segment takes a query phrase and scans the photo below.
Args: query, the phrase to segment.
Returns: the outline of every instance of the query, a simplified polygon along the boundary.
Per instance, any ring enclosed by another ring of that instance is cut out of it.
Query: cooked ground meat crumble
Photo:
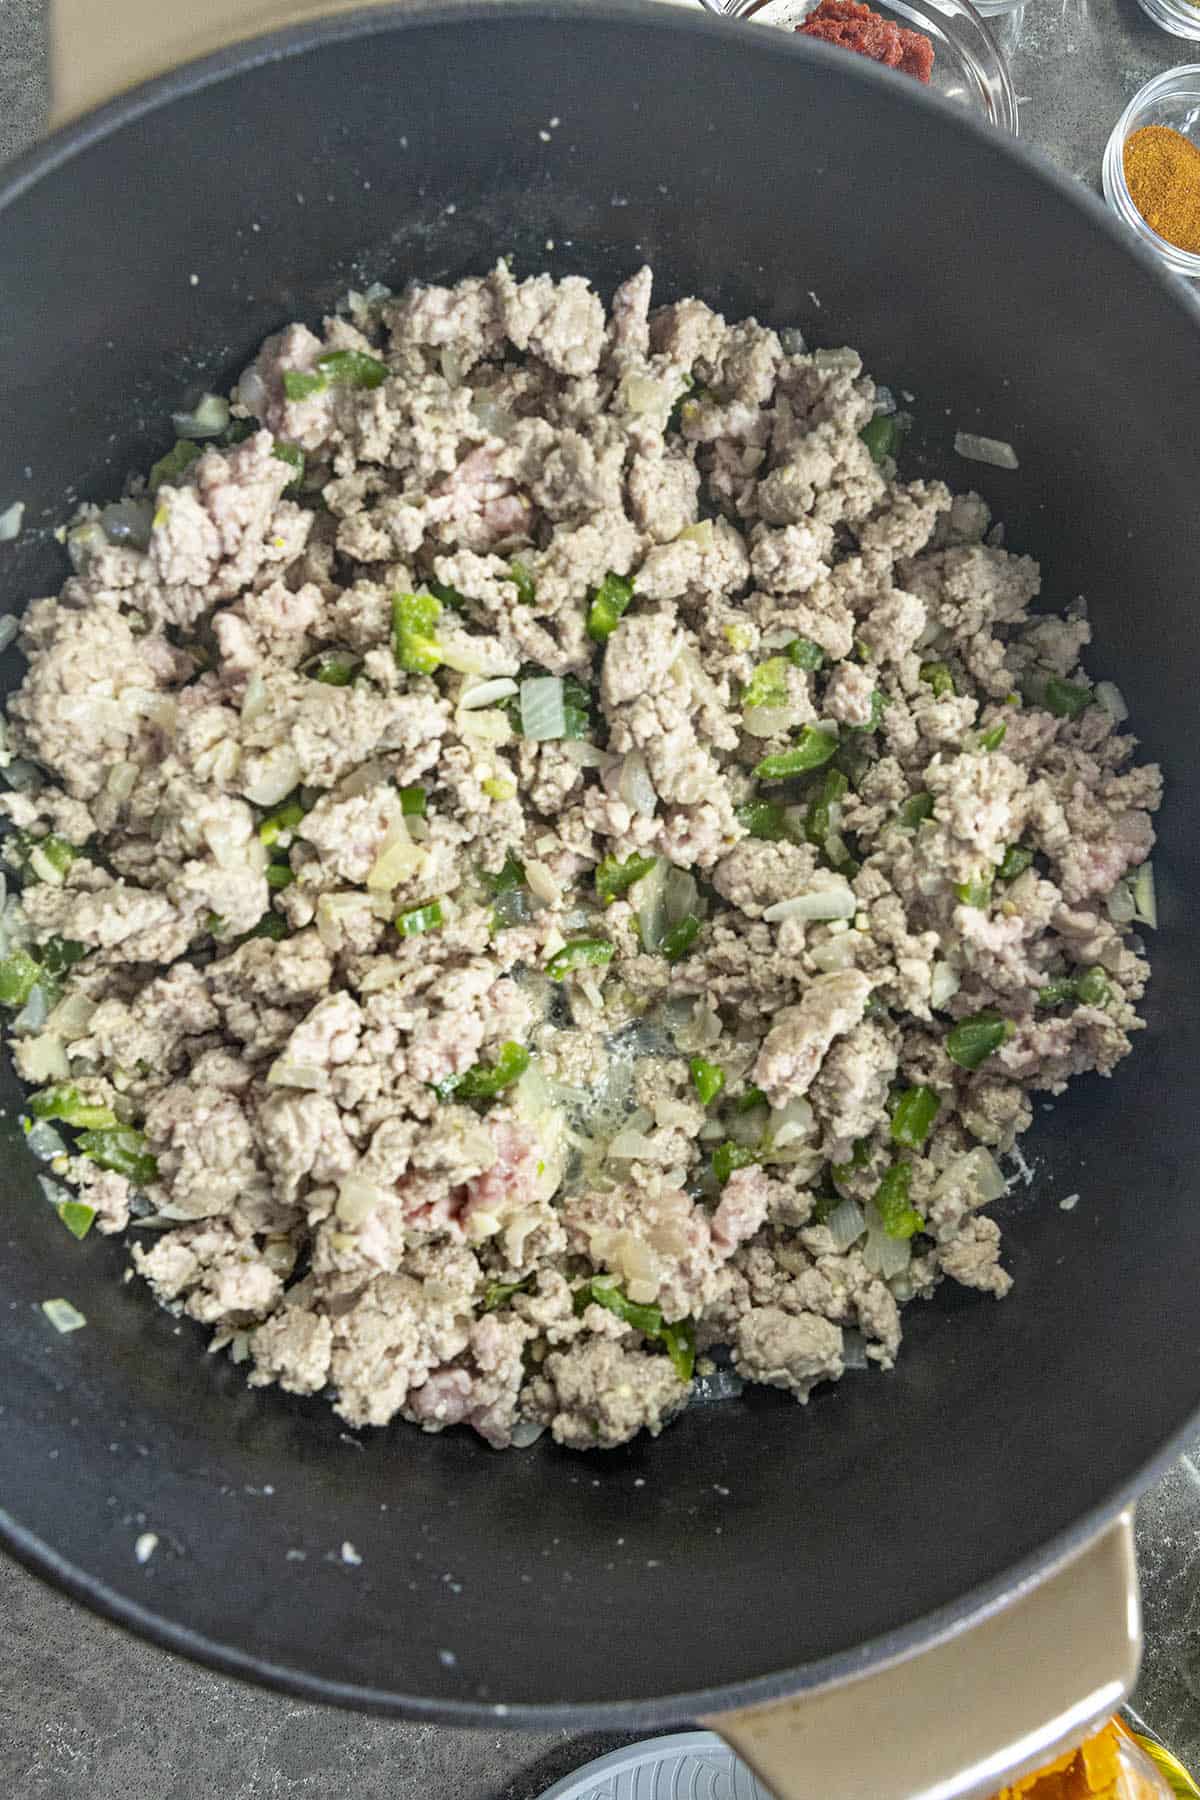
[[[898,475],[896,408],[850,350],[820,351],[689,298],[652,310],[648,268],[602,305],[582,278],[517,280],[502,263],[488,277],[361,300],[317,334],[296,323],[265,342],[205,445],[185,441],[114,509],[85,509],[67,535],[76,573],[21,620],[28,674],[8,706],[5,853],[21,888],[6,906],[0,979],[39,1146],[77,1194],[56,1191],[71,1229],[135,1233],[132,1261],[164,1303],[210,1326],[258,1384],[326,1395],[351,1425],[468,1423],[497,1447],[548,1431],[577,1449],[656,1432],[688,1402],[697,1355],[728,1354],[737,1376],[807,1395],[853,1362],[893,1365],[903,1305],[948,1278],[999,1298],[1010,1287],[987,1206],[1005,1187],[996,1162],[1031,1121],[1029,1094],[1117,1064],[1139,1023],[1158,769],[1134,763],[1119,698],[1079,670],[1087,617],[1033,614],[1038,565],[1005,550],[980,497]]]

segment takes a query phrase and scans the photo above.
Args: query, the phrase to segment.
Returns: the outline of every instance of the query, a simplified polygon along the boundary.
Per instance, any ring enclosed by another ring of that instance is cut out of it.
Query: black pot
[[[1095,668],[1119,680],[1147,749],[1169,772],[1147,1029],[1114,1081],[1081,1080],[1027,1140],[1036,1178],[1001,1206],[1016,1291],[1003,1306],[958,1290],[910,1311],[900,1367],[818,1392],[804,1411],[770,1392],[688,1414],[660,1440],[589,1458],[547,1447],[499,1456],[465,1433],[347,1432],[324,1404],[257,1390],[121,1275],[119,1244],[72,1241],[42,1203],[17,1123],[22,1093],[6,1072],[0,1306],[5,1331],[0,1480],[6,1545],[74,1595],[176,1650],[315,1698],[456,1722],[625,1724],[679,1719],[857,1674],[947,1635],[1083,1544],[1165,1464],[1200,1397],[1200,1348],[1190,1327],[1200,1246],[1200,970],[1185,909],[1200,885],[1194,612],[1200,557],[1197,307],[1076,185],[900,78],[788,35],[609,0],[580,9],[547,3],[392,9],[308,26],[189,66],[87,117],[10,170],[0,193],[0,506],[24,498],[27,530],[0,557],[7,606],[58,587],[65,564],[51,533],[78,497],[105,498],[170,443],[170,410],[235,374],[263,335],[291,317],[318,317],[348,285],[459,277],[511,252],[520,271],[586,272],[603,291],[649,259],[661,298],[696,292],[727,313],[800,327],[813,345],[855,344],[877,376],[912,394],[920,430],[907,464],[983,490],[1016,546],[1039,555],[1051,605],[1085,593],[1096,625]],[[1012,441],[1020,472],[965,465],[951,453],[956,426]],[[56,1338],[36,1304],[61,1293],[87,1313],[87,1330]],[[149,1529],[160,1547],[143,1567],[132,1546]]]

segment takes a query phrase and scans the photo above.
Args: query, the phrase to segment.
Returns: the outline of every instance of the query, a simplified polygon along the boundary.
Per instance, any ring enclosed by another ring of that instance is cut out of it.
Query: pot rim
[[[615,1729],[675,1724],[792,1696],[806,1695],[897,1664],[982,1623],[1078,1554],[1177,1459],[1200,1425],[1200,1395],[1196,1407],[1153,1457],[1113,1486],[1095,1506],[1004,1573],[967,1591],[956,1600],[849,1650],[804,1665],[706,1689],[625,1701],[497,1705],[478,1700],[436,1700],[327,1678],[256,1657],[156,1613],[89,1574],[0,1507],[0,1545],[35,1574],[108,1619],[167,1650],[221,1672],[303,1698],[358,1711],[449,1725],[534,1729],[580,1727]],[[543,21],[568,23],[576,17],[712,38],[731,31],[749,55],[815,61],[830,73],[869,88],[885,81],[894,97],[890,72],[819,42],[783,33],[747,34],[736,21],[684,7],[636,0],[405,0],[315,20],[256,36],[183,65],[134,88],[60,128],[0,171],[0,215],[42,180],[110,134],[183,96],[260,64],[304,53],[327,42],[391,31],[525,14]],[[1021,165],[1027,175],[1084,211],[1094,226],[1138,266],[1200,328],[1200,296],[1194,295],[1091,194],[1026,145],[914,83],[907,104],[930,109]]]

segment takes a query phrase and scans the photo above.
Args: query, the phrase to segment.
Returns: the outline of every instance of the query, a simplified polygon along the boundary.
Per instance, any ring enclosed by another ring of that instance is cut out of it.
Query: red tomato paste
[[[913,76],[924,83],[929,83],[934,60],[934,45],[928,37],[884,18],[857,0],[821,0],[819,4],[796,29],[798,33],[830,42]]]

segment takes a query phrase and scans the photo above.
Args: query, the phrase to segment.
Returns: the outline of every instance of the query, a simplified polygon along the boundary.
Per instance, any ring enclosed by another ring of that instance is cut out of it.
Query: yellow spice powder
[[[1200,149],[1183,134],[1167,126],[1149,125],[1132,133],[1123,146],[1123,166],[1126,183],[1137,210],[1158,235],[1179,249],[1200,254]]]

